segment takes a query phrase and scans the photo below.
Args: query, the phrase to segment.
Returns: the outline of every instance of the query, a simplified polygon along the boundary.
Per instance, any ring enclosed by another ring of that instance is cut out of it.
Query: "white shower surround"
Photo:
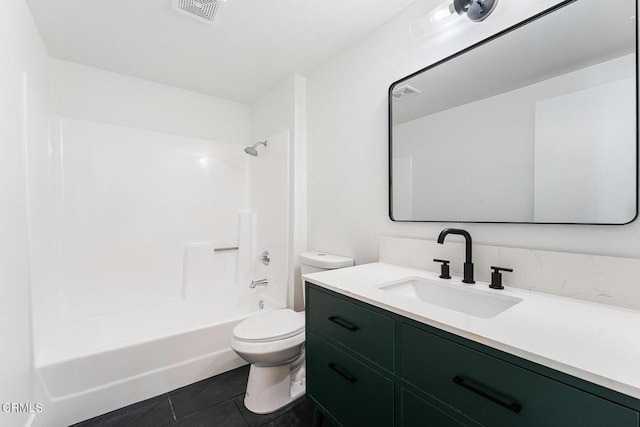
[[[248,316],[287,306],[289,249],[289,131],[271,137],[268,151],[262,150],[259,158],[248,158],[239,145],[70,118],[53,118],[47,156],[34,157],[34,188],[47,195],[34,200],[38,210],[31,217],[34,230],[34,269],[37,279],[33,294],[36,392],[45,410],[31,419],[31,426],[68,425],[171,390],[246,364],[229,347],[232,328]],[[268,268],[259,263],[257,254],[267,248],[273,260]],[[268,277],[270,286],[251,290],[248,286],[251,280]],[[47,182],[37,180],[38,174],[47,176]],[[214,248],[237,248],[221,252]]]

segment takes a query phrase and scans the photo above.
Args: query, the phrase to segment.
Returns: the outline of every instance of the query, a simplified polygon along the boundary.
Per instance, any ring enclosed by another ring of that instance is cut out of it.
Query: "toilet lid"
[[[304,313],[297,313],[290,309],[279,309],[266,313],[253,316],[239,323],[233,330],[233,334],[236,339],[247,341],[272,341],[287,338],[298,334],[304,331],[305,323]]]

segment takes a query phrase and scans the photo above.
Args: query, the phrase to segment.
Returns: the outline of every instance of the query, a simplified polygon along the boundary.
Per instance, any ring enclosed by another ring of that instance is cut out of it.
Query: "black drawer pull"
[[[503,407],[513,412],[518,413],[521,411],[522,407],[521,405],[515,402],[507,402],[491,394],[483,387],[479,385],[472,382],[472,381],[456,375],[453,379],[453,382]]]
[[[344,328],[354,332],[358,330],[359,328],[351,323],[337,316],[332,316],[328,317],[328,320],[335,323]]]
[[[355,383],[357,380],[357,378],[353,376],[343,369],[334,363],[329,363],[328,366],[330,368],[336,372],[351,383]]]

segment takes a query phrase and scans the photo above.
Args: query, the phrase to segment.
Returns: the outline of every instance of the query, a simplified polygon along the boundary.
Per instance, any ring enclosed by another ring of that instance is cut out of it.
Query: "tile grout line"
[[[237,397],[237,396],[231,399],[230,399],[235,406],[238,411],[244,420],[247,425],[247,426],[251,426],[250,422],[249,421],[245,416],[245,415],[242,410],[238,404],[235,400]]]
[[[175,413],[171,399],[169,394],[167,392],[167,397],[170,404],[170,406],[173,418],[175,419],[173,420],[177,422],[177,418]]]

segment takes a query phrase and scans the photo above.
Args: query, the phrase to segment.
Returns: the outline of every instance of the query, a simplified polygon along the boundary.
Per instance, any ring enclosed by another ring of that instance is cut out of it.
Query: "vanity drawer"
[[[319,337],[312,333],[307,333],[306,345],[307,394],[317,402],[331,415],[345,426],[394,426],[394,384]]]
[[[402,389],[401,392],[399,405],[400,417],[400,427],[422,427],[426,426],[443,427],[463,427],[471,425],[476,426],[481,426],[468,420],[463,421],[459,421],[451,417],[438,409],[433,405],[419,398],[407,390]]]
[[[336,296],[309,287],[307,291],[307,329],[334,340],[388,370],[393,370],[394,351],[395,321],[390,317],[385,316]]]
[[[401,366],[402,378],[432,396],[482,424],[492,426],[616,426],[639,426],[639,413],[525,369],[411,326],[402,324],[402,355]]]

